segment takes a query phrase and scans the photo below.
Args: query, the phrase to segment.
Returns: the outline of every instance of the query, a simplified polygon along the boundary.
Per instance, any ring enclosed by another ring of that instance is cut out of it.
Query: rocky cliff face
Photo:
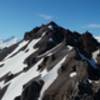
[[[73,32],[69,29],[65,29],[62,27],[53,22],[51,22],[46,25],[42,25],[33,29],[32,31],[28,32],[25,33],[23,40],[16,44],[6,49],[7,53],[4,49],[0,54],[0,100],[99,100],[100,98],[100,47],[100,43],[95,39],[91,33],[87,32],[81,34],[77,32]]]

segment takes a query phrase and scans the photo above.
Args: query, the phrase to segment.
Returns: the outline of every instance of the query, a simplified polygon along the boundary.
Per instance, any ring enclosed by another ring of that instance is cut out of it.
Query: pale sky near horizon
[[[100,0],[0,0],[0,39],[4,39],[13,36],[15,36],[19,38],[22,38],[25,32],[28,31],[32,30],[35,27],[44,23],[46,23],[49,21],[47,20],[52,20],[56,22],[58,24],[66,28],[68,28],[72,30],[73,31],[84,32],[88,30],[89,31],[93,33],[93,35],[100,35]]]

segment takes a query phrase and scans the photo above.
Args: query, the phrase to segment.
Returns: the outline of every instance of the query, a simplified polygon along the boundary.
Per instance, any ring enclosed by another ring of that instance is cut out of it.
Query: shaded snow
[[[45,36],[46,32],[45,31],[42,35],[42,37]]]
[[[100,51],[98,50],[94,52],[93,52],[92,56],[95,61],[96,62],[97,62],[96,58]]]
[[[97,68],[96,63],[94,59],[89,59],[85,57],[85,56],[80,53],[80,55],[82,58],[82,59],[86,60],[90,63],[92,67],[96,69]]]

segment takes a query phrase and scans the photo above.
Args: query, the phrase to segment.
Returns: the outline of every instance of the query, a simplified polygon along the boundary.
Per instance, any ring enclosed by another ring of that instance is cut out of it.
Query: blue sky
[[[80,32],[84,32],[88,30],[94,34],[95,35],[100,35],[100,0],[0,0],[0,38],[7,38],[13,36],[15,36],[19,38],[22,38],[25,32],[28,31],[32,30],[35,26],[41,25],[42,23],[46,23],[51,20],[53,20],[58,24],[66,28],[68,28],[74,31],[74,30]]]

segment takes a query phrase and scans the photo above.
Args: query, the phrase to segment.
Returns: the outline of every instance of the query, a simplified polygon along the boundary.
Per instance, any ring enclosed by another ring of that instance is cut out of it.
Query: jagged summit
[[[31,41],[32,38],[36,38],[41,36],[43,34],[41,33],[47,32],[51,30],[52,31],[56,29],[56,28],[60,28],[59,27],[55,22],[52,21],[47,24],[45,26],[44,24],[38,27],[35,27],[32,31],[28,32],[25,33],[24,38],[25,40],[30,39]]]
[[[86,32],[82,34],[78,32],[72,31],[68,29],[65,29],[54,22],[50,22],[50,23],[36,27],[29,32],[26,32],[23,39],[17,43],[11,46],[0,51],[0,100],[99,100],[100,96],[100,42],[96,40],[90,32]]]
[[[53,27],[58,27],[58,26],[54,21],[50,21],[47,25],[49,26],[50,25]]]

